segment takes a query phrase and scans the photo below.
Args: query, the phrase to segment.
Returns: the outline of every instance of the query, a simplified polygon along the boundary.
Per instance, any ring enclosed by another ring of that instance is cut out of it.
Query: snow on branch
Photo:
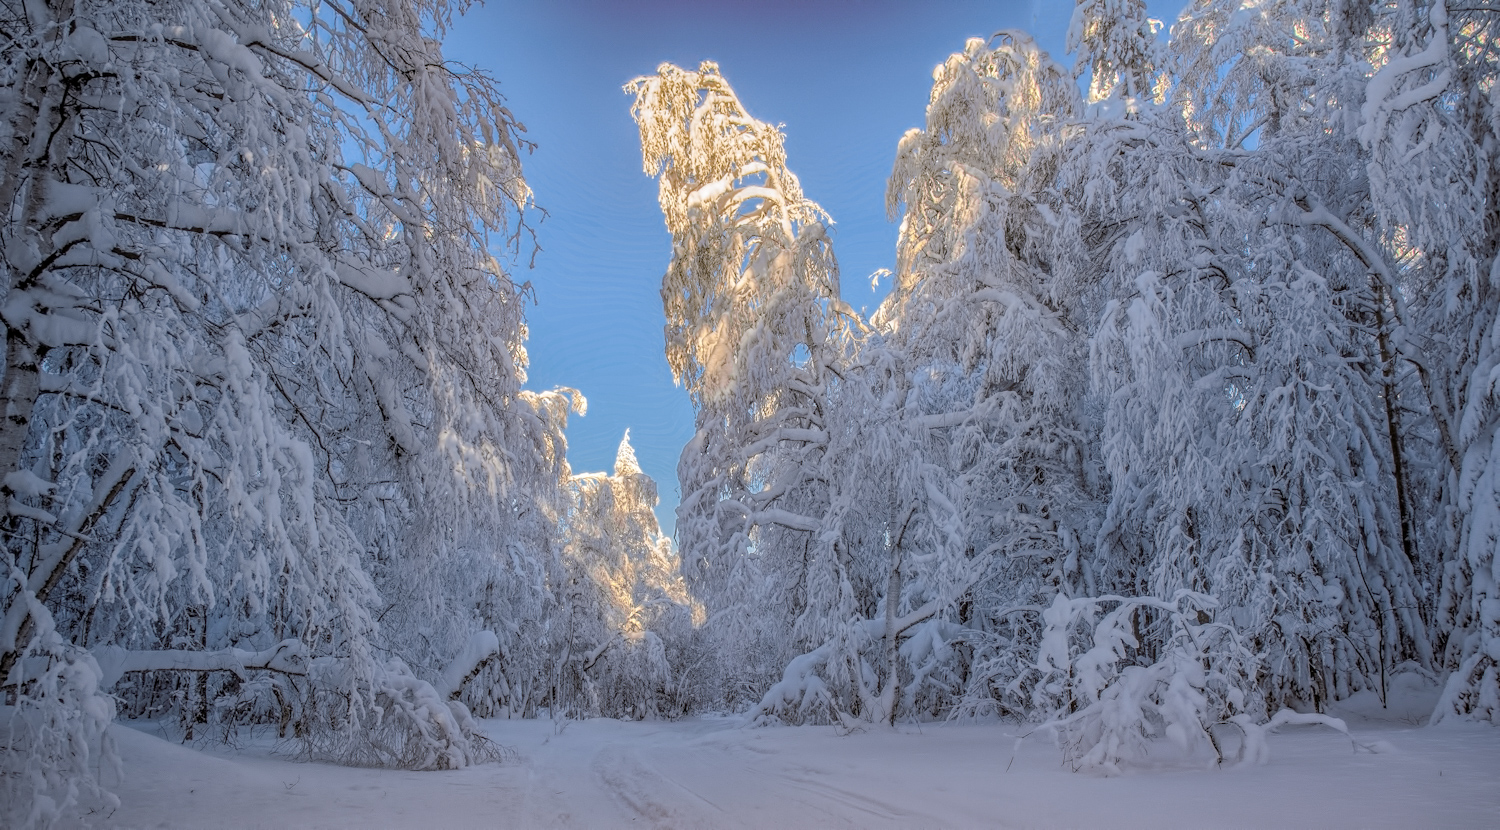
[[[250,651],[234,648],[211,651],[169,650],[128,650],[113,646],[97,646],[92,652],[101,669],[101,688],[109,689],[125,674],[134,672],[165,671],[203,672],[228,671],[243,679],[250,670],[266,670],[294,676],[306,676],[308,652],[299,639],[287,639],[273,647],[262,651]]]
[[[498,636],[492,631],[487,630],[474,633],[463,648],[444,669],[440,679],[436,686],[438,693],[446,699],[452,699],[461,692],[465,684],[474,678],[485,663],[500,654],[500,644]]]

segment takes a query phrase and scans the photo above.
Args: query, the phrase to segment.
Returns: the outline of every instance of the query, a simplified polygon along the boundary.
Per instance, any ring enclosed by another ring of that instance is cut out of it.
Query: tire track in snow
[[[639,815],[639,811],[620,798],[609,785],[599,786],[603,779],[599,774],[601,749],[572,735],[565,736],[561,732],[549,737],[523,761],[527,768],[527,779],[517,814],[519,821],[515,826],[530,828],[596,828],[629,826]]]
[[[717,810],[717,819],[705,826],[720,827],[763,827],[770,818],[760,810],[770,804],[798,803],[804,816],[799,825],[822,827],[890,827],[939,826],[941,821],[924,813],[911,811],[852,789],[840,787],[819,778],[833,773],[793,762],[780,752],[752,749],[755,759],[734,758],[746,745],[723,746],[701,743],[654,750],[667,753],[653,770],[656,775]],[[714,793],[712,800],[704,791]]]
[[[638,753],[615,744],[608,744],[594,757],[593,768],[596,776],[615,797],[654,827],[665,828],[691,828],[723,825],[726,812],[716,804],[693,790],[651,768],[641,760]],[[716,821],[695,805],[684,802],[683,795],[712,809],[718,815]]]
[[[886,801],[812,777],[824,773],[819,769],[797,768],[790,772],[778,770],[762,770],[746,765],[745,770],[776,783],[767,787],[767,792],[773,792],[779,787],[795,790],[815,798],[819,803],[800,799],[810,807],[824,811],[835,821],[847,822],[849,826],[873,826],[870,820],[863,820],[849,814],[850,809],[875,821],[878,826],[936,826],[941,823],[934,817],[908,810]]]
[[[725,741],[712,736],[723,728],[627,728],[602,722],[589,729],[555,735],[531,753],[521,825],[528,827],[752,828],[778,826],[849,828],[943,826],[942,820],[900,798],[887,797],[877,778],[866,780],[802,758],[802,753]]]

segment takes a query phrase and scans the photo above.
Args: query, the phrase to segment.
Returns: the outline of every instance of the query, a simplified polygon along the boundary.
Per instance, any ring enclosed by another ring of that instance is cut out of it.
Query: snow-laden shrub
[[[118,806],[118,798],[100,785],[99,771],[112,768],[118,778],[120,765],[105,730],[115,715],[113,700],[100,690],[101,670],[88,652],[67,645],[49,628],[32,640],[31,647],[4,680],[16,693],[13,705],[0,706],[0,824],[9,827],[49,827],[70,816],[97,807],[108,809]]]
[[[910,715],[919,719],[943,717],[951,714],[953,702],[961,697],[968,653],[964,640],[968,632],[960,625],[935,617],[911,628],[898,647],[903,673],[902,701]]]
[[[1253,692],[1259,657],[1249,650],[1231,627],[1211,621],[1210,613],[1218,606],[1213,597],[1180,590],[1171,603],[1157,598],[1111,596],[1071,598],[1059,594],[1042,613],[1045,627],[1034,667],[1042,675],[1032,690],[1034,710],[1047,715],[1042,728],[1054,732],[1068,762],[1076,768],[1092,768],[1115,774],[1123,762],[1142,759],[1153,741],[1165,738],[1188,754],[1212,753],[1212,763],[1223,759],[1212,727],[1224,723],[1239,723],[1247,735],[1260,720],[1260,697]],[[1113,607],[1096,619],[1102,605]]]
[[[830,642],[791,660],[784,671],[782,679],[773,685],[747,715],[747,722],[756,726],[786,723],[793,724],[827,722],[833,719],[838,706],[820,674],[825,668],[836,643]]]
[[[901,629],[895,664],[898,675],[895,683],[888,683],[876,668],[887,658],[884,619],[854,621],[817,648],[791,659],[779,679],[746,714],[747,723],[754,725],[826,723],[845,724],[892,720],[892,706],[898,717],[926,718],[948,714],[949,704],[959,686],[954,642],[961,637],[961,627],[934,617]]]
[[[331,658],[312,660],[308,674],[309,688],[299,733],[302,758],[354,766],[387,767],[420,770],[456,769],[501,758],[501,750],[483,734],[465,706],[460,701],[445,699],[433,685],[415,676],[398,658],[376,666],[367,676],[360,676],[350,662]]]

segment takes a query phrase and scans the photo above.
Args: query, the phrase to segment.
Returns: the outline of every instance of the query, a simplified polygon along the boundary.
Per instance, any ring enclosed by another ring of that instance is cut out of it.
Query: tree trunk
[[[30,430],[32,412],[40,392],[40,364],[44,354],[25,332],[12,326],[7,326],[5,350],[5,374],[0,386],[0,483],[7,476],[19,470],[22,453]],[[8,486],[0,486],[0,492],[8,498],[11,494]]]
[[[886,667],[885,685],[880,698],[882,709],[879,716],[889,725],[895,725],[899,684],[899,637],[902,632],[898,627],[898,617],[903,586],[900,549],[907,528],[916,511],[916,505],[911,505],[896,536],[891,543],[887,591],[885,602],[884,660]]]

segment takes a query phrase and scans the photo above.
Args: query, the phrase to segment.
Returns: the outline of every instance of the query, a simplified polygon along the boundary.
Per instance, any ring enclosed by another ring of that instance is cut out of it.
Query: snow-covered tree
[[[1500,273],[1500,225],[1495,210],[1500,159],[1500,107],[1495,96],[1500,57],[1500,11],[1484,5],[1437,2],[1397,2],[1381,9],[1379,27],[1384,35],[1365,92],[1359,138],[1363,148],[1383,247],[1402,263],[1405,278],[1396,299],[1407,298],[1398,343],[1401,357],[1423,382],[1436,438],[1429,476],[1437,482],[1425,520],[1441,530],[1441,594],[1434,623],[1435,644],[1449,682],[1433,718],[1456,714],[1500,721],[1500,529],[1500,491],[1494,440],[1500,420],[1492,379],[1500,341],[1500,300],[1495,289]]]
[[[1431,662],[1423,609],[1432,602],[1417,544],[1404,412],[1421,390],[1403,382],[1396,350],[1400,297],[1370,225],[1368,194],[1353,141],[1356,78],[1365,35],[1352,5],[1269,4],[1240,12],[1222,3],[1190,6],[1173,32],[1174,106],[1150,115],[1144,127],[1097,125],[1077,180],[1091,182],[1094,222],[1118,226],[1112,242],[1098,253],[1115,299],[1095,340],[1095,379],[1109,399],[1103,445],[1113,484],[1111,511],[1100,541],[1101,556],[1164,599],[1180,588],[1214,594],[1235,626],[1269,657],[1261,690],[1274,703],[1295,701],[1318,707],[1363,686],[1383,690],[1385,673],[1404,659]]]
[[[645,171],[659,179],[661,208],[674,241],[673,257],[663,281],[667,357],[677,381],[686,387],[697,412],[697,433],[684,450],[678,469],[683,495],[677,523],[684,572],[697,592],[734,606],[712,622],[722,634],[726,665],[748,667],[752,674],[778,670],[789,644],[789,625],[807,601],[807,561],[821,539],[822,518],[829,505],[829,482],[818,473],[829,436],[828,389],[838,376],[829,368],[850,315],[839,299],[837,269],[822,209],[804,196],[796,178],[787,168],[780,129],[751,117],[713,63],[707,61],[695,72],[664,64],[655,76],[638,78],[625,88],[636,97],[631,111],[639,126]]]
[[[114,704],[102,693],[124,673],[131,678],[119,699],[130,708],[180,689],[186,723],[258,708],[296,714],[307,752],[326,758],[419,766],[457,766],[484,754],[461,707],[450,707],[412,673],[459,642],[402,661],[381,650],[380,596],[420,571],[512,532],[531,543],[555,537],[555,524],[527,517],[563,477],[545,396],[520,392],[526,362],[520,296],[489,249],[492,236],[518,243],[528,192],[520,174],[520,130],[488,76],[442,60],[437,41],[452,11],[448,3],[55,2],[2,5],[0,196],[10,218],[0,230],[6,274],[0,306],[6,330],[0,470],[5,496],[0,685],[15,708],[3,761],[8,798],[41,821],[81,799],[87,756]]]
[[[877,425],[902,448],[882,463],[898,483],[909,459],[944,449],[951,491],[990,494],[977,513],[951,497],[965,530],[991,555],[1015,538],[1055,568],[1020,567],[965,596],[961,630],[949,642],[978,650],[965,674],[981,680],[965,707],[1008,705],[1035,715],[1037,616],[1057,591],[1080,600],[1114,591],[1145,632],[1129,660],[1159,668],[1172,652],[1168,608],[1184,590],[1208,598],[1197,613],[1234,634],[1240,715],[1285,704],[1320,707],[1365,687],[1384,693],[1387,674],[1404,661],[1433,665],[1437,560],[1446,516],[1466,510],[1424,500],[1426,471],[1455,456],[1441,389],[1431,381],[1407,306],[1419,260],[1441,244],[1414,245],[1410,228],[1378,225],[1357,127],[1381,107],[1361,104],[1366,60],[1379,60],[1380,26],[1359,4],[1263,4],[1250,10],[1203,2],[1184,13],[1167,63],[1150,65],[1145,28],[1134,52],[1110,46],[1096,4],[1081,4],[1075,24],[1080,65],[1096,79],[1165,70],[1150,96],[1125,109],[1098,106],[1080,118],[1060,83],[1048,109],[1043,58],[977,41],[938,71],[928,128],[904,138],[891,188],[893,208],[906,203],[894,292],[874,319],[888,333],[861,339],[844,377],[867,371],[911,378],[842,411],[865,413],[867,421],[841,428],[880,455],[891,440],[871,440]],[[1469,573],[1489,570],[1467,561],[1449,566],[1445,625],[1466,629],[1464,646],[1448,641],[1456,710],[1486,712],[1482,611],[1473,611]],[[793,663],[767,699],[773,709],[840,701],[830,648],[819,647]],[[854,614],[886,589],[867,552],[837,572],[850,594],[830,617]],[[1035,448],[1074,447],[1071,465],[1047,466],[1005,423],[1059,430]],[[1109,510],[1097,528],[1089,524],[1090,460],[1097,451],[1108,475]],[[1058,504],[1072,526],[1015,535],[1019,519],[1043,517]],[[1081,345],[1091,333],[1094,398],[1078,400]],[[912,509],[897,485],[863,492],[891,514]],[[960,428],[925,448],[909,425],[918,423]],[[917,512],[870,526],[906,529]],[[1245,668],[1246,648],[1262,653],[1260,669]],[[1041,312],[1029,328],[1017,326],[1028,306]],[[1419,200],[1381,210],[1428,211]],[[1027,493],[1010,517],[996,508]],[[829,469],[849,462],[831,450]]]
[[[1066,36],[1066,48],[1075,54],[1074,77],[1089,76],[1087,100],[1092,104],[1113,100],[1123,103],[1127,111],[1144,103],[1159,103],[1165,92],[1158,67],[1161,62],[1156,39],[1161,22],[1147,17],[1145,0],[1078,0]]]
[[[1362,0],[1275,0],[1247,5],[1236,0],[1192,0],[1172,28],[1169,49],[1172,54],[1172,98],[1200,139],[1211,147],[1242,148],[1259,136],[1271,136],[1283,130],[1314,130],[1331,120],[1340,120],[1339,132],[1347,133],[1357,124],[1362,50],[1371,19],[1371,4]]]
[[[970,707],[993,708],[1019,666],[1014,658],[1036,631],[1010,613],[1013,607],[1095,588],[1087,554],[1097,520],[1094,465],[1083,404],[1090,305],[1059,240],[1075,231],[1056,196],[1057,179],[1081,104],[1070,77],[1025,35],[1007,31],[988,41],[972,40],[937,72],[925,130],[909,132],[902,140],[888,192],[888,207],[906,206],[898,246],[897,286],[878,316],[907,364],[913,421],[922,428],[921,456],[943,483],[952,517],[941,519],[943,498],[928,503],[933,524],[951,523],[962,539],[959,546],[985,579],[950,601],[974,663],[966,671]]]
[[[688,593],[671,540],[662,535],[653,511],[658,501],[655,482],[640,469],[627,433],[620,444],[613,474],[589,473],[570,478],[571,505],[565,521],[568,529],[564,573],[565,582],[561,625],[566,628],[565,654],[559,662],[554,705],[575,715],[650,718],[680,714],[688,690],[679,688],[668,659],[668,642],[675,646],[690,635],[693,625],[703,623],[702,610]]]
[[[1077,53],[1072,78],[1018,32],[972,42],[937,70],[926,126],[901,139],[887,204],[902,219],[891,295],[866,326],[835,325],[836,297],[804,289],[790,318],[755,278],[767,227],[789,200],[773,184],[783,162],[709,65],[696,75],[671,68],[633,85],[649,172],[659,175],[676,248],[665,290],[669,353],[700,409],[700,432],[684,457],[683,546],[689,573],[704,577],[709,610],[779,606],[775,624],[791,624],[725,662],[786,661],[754,714],[793,720],[1004,711],[1051,722],[1079,755],[1109,767],[1137,737],[1208,736],[1220,720],[1254,738],[1265,715],[1286,704],[1317,709],[1366,688],[1382,693],[1403,662],[1450,673],[1440,715],[1495,713],[1495,541],[1488,351],[1496,316],[1487,286],[1500,244],[1494,244],[1494,11],[1429,2],[1196,0],[1185,9],[1163,49],[1142,3],[1086,0],[1077,5],[1068,43]],[[1092,686],[1065,672],[1074,654],[1093,654]],[[1145,719],[1109,720],[1127,708]]]

